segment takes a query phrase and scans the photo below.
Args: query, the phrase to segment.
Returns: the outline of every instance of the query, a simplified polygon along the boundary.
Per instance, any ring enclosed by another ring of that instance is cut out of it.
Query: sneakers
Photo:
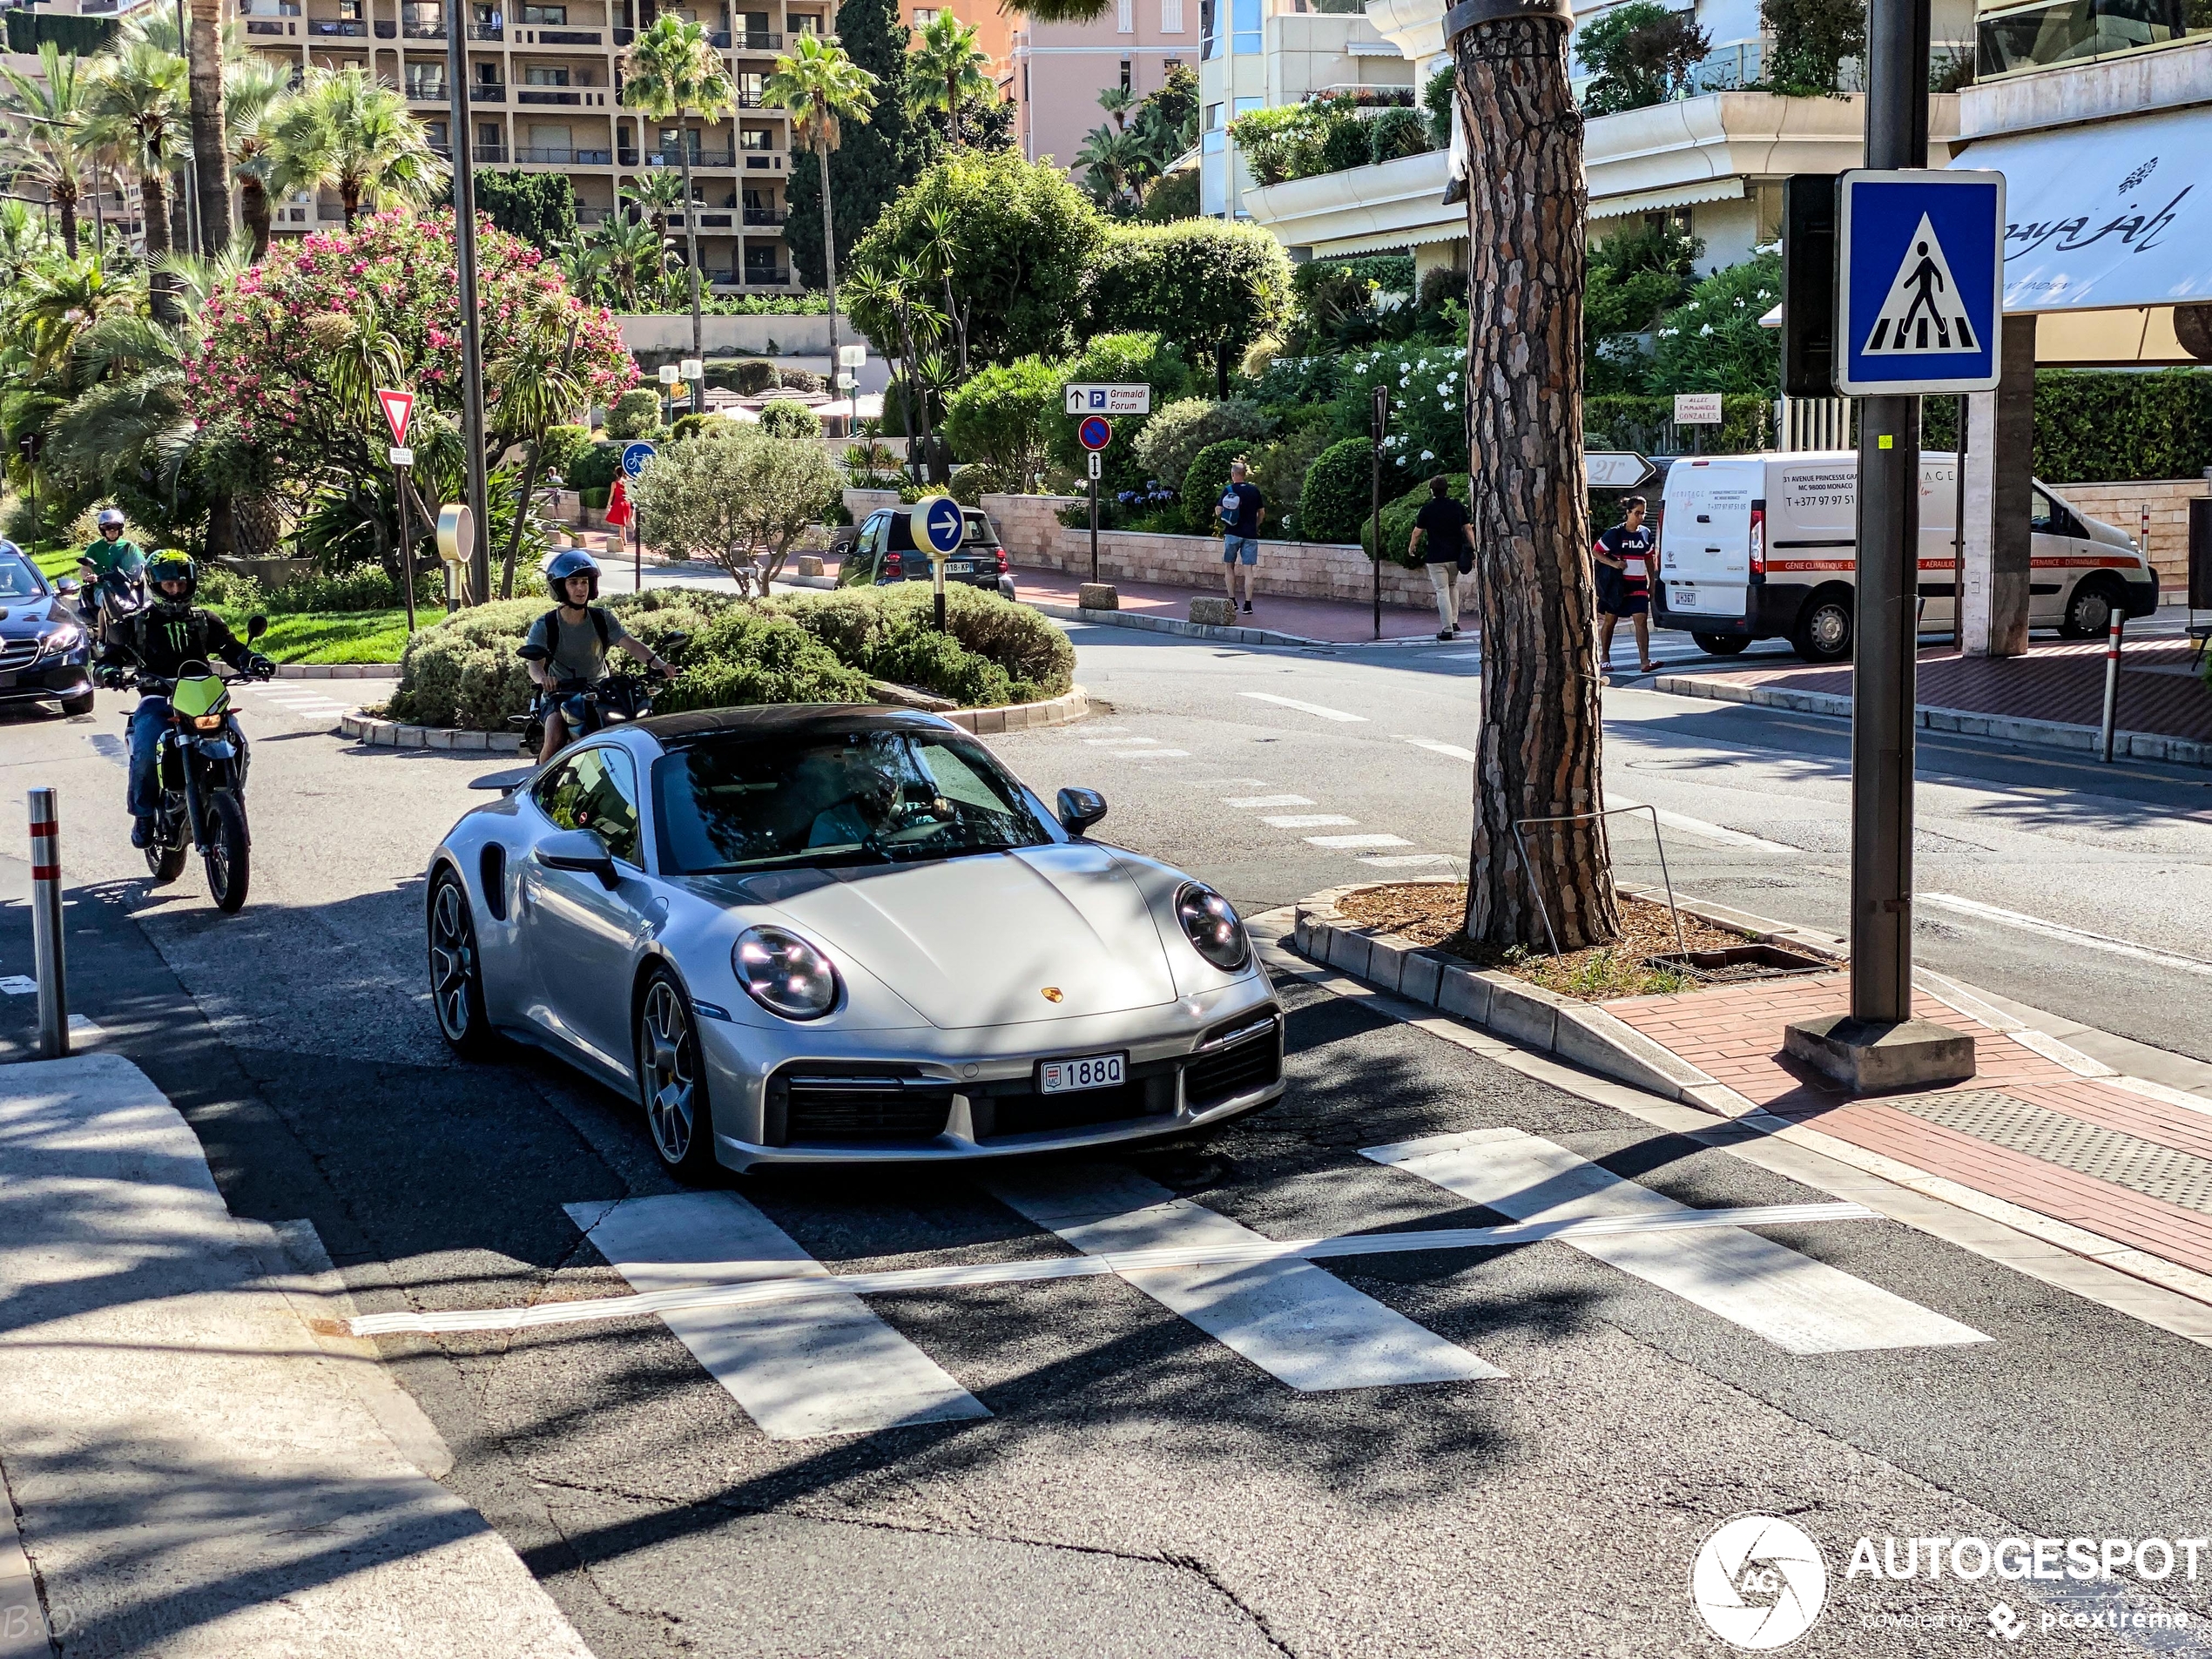
[[[131,840],[133,848],[144,849],[153,844],[155,828],[155,820],[150,818],[137,818],[134,821]]]
[[[1447,628],[1440,631],[1436,637],[1439,641],[1447,642],[1453,637],[1456,631]]]
[[[1243,610],[1246,615],[1253,612],[1253,605],[1251,599],[1247,598],[1243,603]]]

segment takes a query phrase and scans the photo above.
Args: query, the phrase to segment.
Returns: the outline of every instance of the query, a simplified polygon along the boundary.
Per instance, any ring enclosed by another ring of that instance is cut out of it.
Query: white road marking
[[[68,1028],[72,1039],[97,1041],[105,1035],[102,1028],[87,1015],[72,1013],[68,1016]]]
[[[1280,1259],[1258,1264],[1160,1267],[1124,1272],[1130,1283],[1290,1386],[1303,1392],[1495,1378],[1506,1373],[1306,1261]],[[1239,1224],[1171,1193],[1134,1172],[1108,1168],[1057,1169],[1010,1173],[989,1184],[1001,1201],[1087,1254],[1191,1244],[1268,1242]]]
[[[1232,798],[1224,798],[1223,804],[1242,809],[1253,809],[1310,806],[1316,804],[1310,799],[1300,795],[1285,793]]]
[[[2212,977],[2212,961],[2162,951],[2107,935],[2072,927],[1979,901],[1942,893],[1922,893],[1916,895],[1916,902],[2000,923],[2044,936],[2179,971]]]
[[[1352,826],[1357,823],[1357,819],[1342,814],[1323,813],[1263,815],[1260,820],[1263,824],[1278,828],[1300,828]]]
[[[0,994],[13,995],[37,995],[37,983],[34,978],[24,975],[9,975],[0,978]]]
[[[1852,1202],[1832,1202],[1550,1220],[1494,1226],[1340,1235],[1278,1242],[1248,1234],[1251,1242],[1204,1243],[1161,1248],[819,1277],[740,1278],[728,1283],[509,1308],[432,1313],[399,1312],[355,1317],[348,1327],[354,1335],[449,1333],[534,1329],[665,1313],[671,1310],[760,1305],[869,1294],[896,1293],[1118,1275],[1173,1267],[1327,1259],[1510,1246],[1586,1235],[1656,1232],[1877,1218],[1878,1213]],[[572,1206],[586,1221],[610,1206],[604,1203]],[[779,1263],[760,1264],[773,1272]]]
[[[1258,691],[1243,691],[1240,696],[1291,708],[1332,721],[1345,723],[1366,723],[1366,717],[1278,695]]]
[[[1406,846],[1414,844],[1406,839],[1386,833],[1364,833],[1360,834],[1333,836],[1308,836],[1302,839],[1312,845],[1328,849],[1355,849],[1367,847]]]
[[[872,1432],[903,1425],[988,1417],[988,1410],[921,1351],[846,1291],[793,1309],[671,1309],[662,1315],[668,1325],[771,1440],[786,1440]],[[701,1288],[771,1278],[830,1280],[832,1274],[751,1204],[732,1193],[705,1191],[565,1206],[571,1217],[632,1287],[640,1291]]]
[[[1189,758],[1190,752],[1179,749],[1164,748],[1159,749],[1112,751],[1112,759],[1146,759]]]
[[[1156,738],[1136,736],[1117,736],[1109,738],[1087,738],[1082,740],[1089,746],[1124,747],[1131,745],[1152,745],[1157,742]]]
[[[1790,1352],[1811,1353],[1966,1344],[1990,1339],[1977,1331],[1747,1231],[1717,1230],[1662,1240],[1649,1237],[1574,1237],[1573,1246],[1743,1327]],[[1364,1150],[1363,1156],[1425,1178],[1470,1201],[1517,1218],[1678,1214],[1689,1207],[1541,1138],[1511,1128],[1494,1128]]]
[[[1359,861],[1365,865],[1379,868],[1410,868],[1447,867],[1455,867],[1461,861],[1449,855],[1432,853],[1406,855],[1362,857]]]
[[[1765,839],[1700,819],[1664,809],[1650,808],[1643,803],[1607,791],[1604,797],[1607,807],[1655,811],[1662,826],[1677,829],[1723,845],[1784,854],[1798,859],[1804,858],[1806,849]]]
[[[1217,777],[1186,780],[1190,787],[1242,786],[1261,788],[1272,787],[1271,780],[1250,777]]]
[[[1412,736],[1401,736],[1400,740],[1417,747],[1472,764],[1479,759],[1476,752],[1464,747],[1433,739]]]
[[[113,763],[128,767],[128,749],[124,739],[110,733],[85,734],[85,740],[99,756]]]

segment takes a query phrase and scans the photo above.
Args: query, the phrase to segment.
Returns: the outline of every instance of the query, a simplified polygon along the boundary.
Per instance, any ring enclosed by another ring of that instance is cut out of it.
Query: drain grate
[[[1994,1090],[1975,1089],[1887,1099],[1880,1103],[1961,1133],[2199,1213],[2212,1215],[2212,1160],[2141,1137],[2105,1128]]]

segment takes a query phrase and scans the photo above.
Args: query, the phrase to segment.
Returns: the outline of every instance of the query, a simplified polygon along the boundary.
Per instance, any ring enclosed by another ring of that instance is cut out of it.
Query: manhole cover
[[[1971,1089],[1884,1100],[1880,1103],[1969,1136],[2199,1213],[2212,1215],[2212,1160],[2126,1133],[2110,1130],[1995,1090]]]

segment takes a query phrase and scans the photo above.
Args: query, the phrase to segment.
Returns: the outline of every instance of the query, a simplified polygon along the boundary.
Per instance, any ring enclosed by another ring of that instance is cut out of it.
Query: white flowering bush
[[[1349,355],[1340,361],[1337,395],[1356,410],[1370,408],[1373,386],[1386,385],[1390,397],[1390,416],[1384,447],[1388,469],[1398,475],[1395,493],[1403,493],[1439,472],[1465,472],[1467,462],[1465,396],[1466,351],[1461,346],[1406,346]]]
[[[1654,332],[1654,352],[1647,379],[1650,390],[1668,393],[1705,392],[1776,394],[1779,384],[1779,330],[1760,327],[1758,320],[1781,297],[1779,255],[1764,252],[1749,261],[1721,270],[1698,282],[1684,303],[1663,314]]]

